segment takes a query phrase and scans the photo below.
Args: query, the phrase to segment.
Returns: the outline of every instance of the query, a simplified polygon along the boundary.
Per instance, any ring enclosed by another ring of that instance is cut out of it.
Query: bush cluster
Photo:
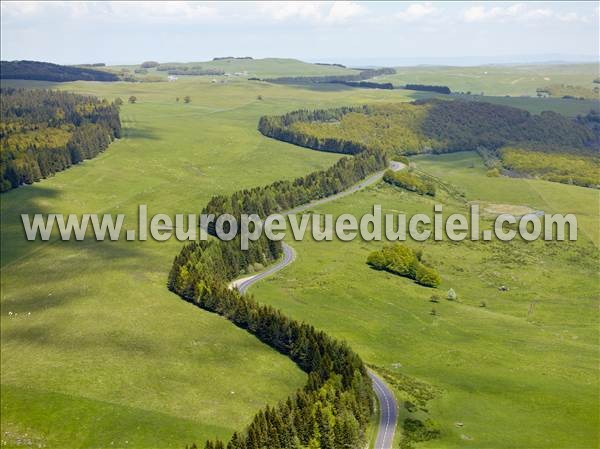
[[[395,172],[391,170],[386,170],[383,177],[384,181],[392,185],[397,186],[416,193],[423,195],[435,196],[436,192],[436,188],[434,183],[412,172],[406,171],[399,171]]]
[[[397,243],[386,245],[380,250],[371,252],[367,258],[367,264],[375,269],[388,271],[388,272],[409,278],[424,286],[431,287],[435,287],[439,286],[441,279],[437,271],[431,267],[424,264],[420,252],[415,252],[411,249],[403,245]]]

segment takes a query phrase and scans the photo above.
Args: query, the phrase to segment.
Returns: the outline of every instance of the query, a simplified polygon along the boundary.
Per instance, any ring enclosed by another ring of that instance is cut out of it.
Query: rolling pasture
[[[584,64],[540,64],[528,65],[524,64],[514,65],[507,64],[470,67],[425,66],[407,67],[396,67],[397,74],[377,78],[382,82],[391,82],[396,86],[401,86],[408,83],[442,85],[446,85],[454,92],[467,92],[497,96],[509,95],[514,96],[528,95],[535,96],[537,88],[543,88],[550,85],[560,84],[581,86],[591,89],[596,85],[592,82],[598,75],[598,65],[593,63]]]
[[[10,81],[3,85],[51,88],[126,100],[121,113],[125,135],[100,156],[43,181],[2,195],[1,275],[2,381],[1,439],[11,448],[26,439],[46,447],[168,448],[228,435],[244,426],[261,406],[279,401],[305,383],[305,375],[287,359],[221,318],[189,305],[168,291],[165,284],[172,260],[183,244],[176,242],[58,242],[25,242],[20,213],[126,213],[125,228],[134,229],[138,204],[147,204],[150,213],[198,213],[212,195],[291,178],[333,165],[339,155],[308,150],[263,137],[255,130],[259,116],[298,109],[410,100],[411,91],[384,91],[331,86],[294,87],[233,79],[211,84],[211,77],[182,77],[172,83],[51,83]],[[367,268],[366,255],[380,246],[378,242],[291,242],[299,256],[292,266],[251,288],[256,298],[349,342],[366,361],[427,382],[442,390],[429,404],[430,415],[441,431],[441,438],[417,446],[425,448],[588,448],[597,446],[598,324],[597,301],[598,191],[530,179],[488,178],[478,156],[468,153],[414,158],[419,168],[464,192],[468,200],[523,205],[547,211],[578,214],[581,240],[576,243],[429,242],[418,245],[442,276],[441,295],[451,286],[458,294],[458,301],[428,302],[433,291],[411,281]],[[499,95],[535,92],[539,77],[587,83],[588,69],[575,66],[574,73],[558,68],[518,81],[535,75],[493,70],[494,80],[461,67],[468,75],[418,68],[389,80],[396,82],[422,82]],[[433,200],[380,184],[314,209],[323,212],[363,214],[378,202],[386,212],[432,212]],[[295,64],[288,60],[234,61],[228,70],[267,76],[331,74],[345,69]],[[445,212],[466,210],[463,200],[444,195]],[[201,65],[214,69],[227,62],[217,61]],[[555,108],[573,108],[573,103],[558,102]],[[190,105],[174,100],[190,95]],[[137,104],[126,103],[131,94],[138,98]]]
[[[591,448],[597,446],[598,333],[597,293],[598,191],[537,180],[488,178],[478,156],[472,153],[457,153],[443,156],[421,156],[413,159],[418,168],[463,191],[467,200],[499,204],[526,205],[536,210],[577,214],[580,225],[579,242],[443,242],[408,243],[412,248],[424,250],[424,258],[440,272],[443,284],[437,289],[422,288],[409,279],[370,269],[365,262],[368,254],[383,245],[379,242],[333,242],[326,245],[307,238],[301,242],[290,241],[298,253],[295,264],[252,288],[257,298],[282,309],[292,317],[305,320],[350,343],[367,362],[424,381],[441,392],[428,404],[429,416],[441,432],[441,438],[417,445],[421,448]],[[432,213],[435,201],[444,204],[444,215],[468,211],[465,201],[443,194],[434,200],[382,184],[312,210],[317,213],[361,215],[370,212],[373,204],[381,204],[384,213]],[[446,301],[446,291],[452,287],[458,295],[458,301]],[[436,303],[429,301],[434,293],[442,298]],[[404,408],[400,414],[401,420],[409,414]]]
[[[138,204],[147,204],[150,213],[198,213],[212,195],[295,177],[332,165],[339,155],[309,151],[262,137],[255,129],[260,114],[277,114],[299,107],[320,107],[387,100],[381,92],[348,89],[311,95],[306,90],[241,81],[213,85],[208,78],[195,78],[171,83],[74,83],[62,84],[10,82],[2,84],[52,87],[109,98],[136,96],[139,102],[122,106],[124,137],[111,145],[104,154],[43,181],[2,195],[2,316],[2,439],[10,447],[27,438],[46,447],[178,447],[217,436],[223,438],[242,428],[260,407],[284,398],[305,383],[305,375],[287,359],[222,319],[185,303],[165,287],[172,260],[182,244],[178,242],[94,242],[25,242],[20,213],[126,213],[125,228],[136,227]],[[186,95],[193,97],[189,105],[174,101]],[[406,92],[394,92],[396,100],[405,99]]]

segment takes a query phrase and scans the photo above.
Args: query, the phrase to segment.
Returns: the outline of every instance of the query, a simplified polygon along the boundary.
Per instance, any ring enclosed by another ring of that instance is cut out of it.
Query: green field
[[[418,167],[463,190],[470,201],[524,205],[550,212],[576,213],[580,221],[580,241],[573,243],[428,242],[411,246],[424,249],[424,256],[442,275],[442,286],[436,290],[418,286],[413,281],[369,268],[365,262],[370,252],[381,247],[382,243],[357,241],[324,244],[311,241],[291,242],[298,254],[295,264],[251,289],[258,299],[281,308],[295,319],[303,319],[348,342],[368,362],[426,381],[443,391],[429,403],[430,415],[441,431],[441,438],[418,446],[430,448],[567,448],[590,449],[598,446],[598,306],[597,247],[591,241],[598,243],[598,191],[535,180],[488,178],[478,156],[467,152],[415,158]],[[432,212],[434,200],[381,184],[354,195],[313,209],[317,213],[350,213],[359,216],[370,211],[373,204],[381,204],[384,213]],[[465,203],[443,195],[444,213],[465,212]],[[458,303],[442,299],[437,305],[428,300],[434,292],[444,297],[448,288],[454,288],[460,297]],[[436,317],[429,313],[436,308]]]
[[[298,88],[242,82],[215,85],[202,77],[170,83],[76,83],[62,84],[10,82],[2,84],[53,87],[110,98],[137,95],[138,104],[122,106],[124,136],[100,156],[43,181],[2,195],[2,438],[10,447],[26,434],[49,447],[177,447],[216,436],[224,438],[243,427],[260,407],[284,398],[306,382],[304,374],[285,358],[224,320],[187,304],[166,289],[167,273],[181,245],[177,242],[32,242],[25,241],[19,213],[125,213],[135,221],[137,204],[147,204],[150,213],[198,213],[214,193],[222,193],[293,177],[332,165],[338,155],[310,151],[262,137],[255,129],[260,114],[277,114],[299,107],[327,107],[339,104],[371,102],[388,98],[382,92],[352,89],[318,94]],[[175,103],[175,97],[192,96],[190,105]],[[396,101],[406,98],[406,92],[393,92]]]
[[[521,96],[519,95],[536,96],[536,89],[551,85],[562,84],[582,86],[591,89],[596,86],[593,81],[598,75],[598,65],[593,63],[579,64],[492,65],[471,67],[424,66],[410,67],[396,67],[397,74],[377,78],[382,82],[391,82],[396,86],[400,86],[410,83],[436,85],[446,85],[454,92],[470,92],[474,94]]]
[[[412,92],[353,89],[340,86],[305,88],[244,81],[241,76],[213,84],[210,77],[181,78],[175,83],[52,83],[10,81],[1,85],[52,87],[114,99],[136,95],[138,104],[122,106],[124,136],[98,157],[41,182],[2,195],[1,274],[2,386],[1,437],[8,448],[27,438],[46,447],[120,447],[157,448],[178,447],[242,429],[260,407],[277,402],[305,383],[305,375],[288,360],[224,319],[187,304],[166,289],[167,274],[180,242],[25,242],[19,215],[23,213],[123,213],[135,218],[138,204],[147,204],[151,213],[198,213],[212,195],[295,177],[331,165],[340,155],[312,151],[262,137],[255,129],[262,114],[280,114],[294,109],[409,100]],[[575,244],[424,243],[425,255],[442,274],[442,292],[453,286],[460,301],[437,303],[438,316],[431,316],[430,290],[416,285],[412,281],[368,269],[364,259],[380,244],[293,242],[299,257],[292,266],[253,288],[257,298],[348,341],[367,363],[396,368],[444,390],[430,405],[431,416],[439,425],[443,437],[422,447],[525,448],[597,448],[598,353],[597,266],[598,224],[598,191],[542,181],[487,177],[477,156],[463,153],[416,159],[418,167],[460,188],[470,200],[527,205],[548,211],[578,213],[581,241]],[[432,200],[380,185],[323,206],[318,211],[362,213],[378,202],[388,211],[431,212]],[[266,76],[327,74],[338,69],[279,60],[232,62],[231,70]],[[445,197],[448,210],[464,210],[463,202]],[[554,106],[571,111],[574,100]],[[494,82],[481,89],[494,94]],[[192,104],[176,103],[187,94]],[[527,316],[531,302],[536,301],[534,314]],[[507,285],[511,290],[499,293],[498,286]]]
[[[216,70],[225,72],[229,76],[219,75],[213,76],[209,75],[205,78],[223,81],[228,80],[230,75],[237,78],[259,77],[263,78],[293,76],[314,76],[354,74],[359,73],[352,69],[326,65],[319,65],[288,58],[267,58],[263,59],[229,59],[203,62],[181,63],[175,63],[163,62],[164,65],[176,65],[183,68],[200,66],[204,70]],[[140,65],[124,65],[120,66],[112,66],[104,70],[120,72],[126,70],[141,80],[158,77],[166,80],[169,71],[160,71],[155,68],[147,69],[147,74],[134,74],[135,69],[140,69]]]

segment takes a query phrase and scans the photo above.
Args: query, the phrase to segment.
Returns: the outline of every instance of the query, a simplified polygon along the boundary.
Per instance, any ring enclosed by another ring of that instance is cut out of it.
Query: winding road
[[[374,449],[392,449],[393,442],[397,421],[397,404],[393,393],[381,378],[371,370],[368,370],[368,374],[372,381],[374,391],[378,400],[380,412],[379,424]],[[283,258],[275,264],[255,275],[235,280],[229,284],[229,288],[237,288],[241,293],[245,293],[250,286],[264,278],[283,269],[295,260],[296,254],[293,248],[282,241]],[[351,194],[380,180],[384,172],[379,172],[370,176],[359,183],[337,194],[308,203],[287,211],[284,215],[296,214],[310,208]],[[405,164],[399,162],[391,161],[390,168],[395,171],[405,168]]]
[[[368,374],[372,381],[374,390],[379,403],[380,412],[379,425],[376,439],[374,449],[392,449],[394,437],[396,427],[397,417],[397,404],[393,393],[380,377],[377,376],[373,371],[369,370]]]

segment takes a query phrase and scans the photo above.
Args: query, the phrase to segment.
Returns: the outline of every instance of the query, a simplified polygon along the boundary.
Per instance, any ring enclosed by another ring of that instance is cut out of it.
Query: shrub
[[[382,250],[384,258],[386,259],[386,269],[400,275],[409,276],[414,270],[413,265],[415,264],[416,260],[414,253],[410,248],[397,244],[398,245],[391,245],[386,247]]]
[[[406,440],[407,439],[414,442],[419,442],[431,440],[439,437],[440,431],[434,427],[433,423],[429,421],[424,424],[420,419],[409,418],[404,419],[403,429]]]
[[[486,176],[489,177],[498,177],[500,176],[500,172],[498,168],[495,167],[488,170],[487,169]]]
[[[441,280],[439,274],[434,270],[420,263],[416,271],[416,276],[415,278],[416,282],[424,286],[436,288],[440,284]]]
[[[401,244],[385,245],[381,250],[370,253],[366,262],[373,268],[379,270],[385,270],[395,274],[413,279],[419,284],[430,287],[437,287],[441,282],[439,274],[432,268],[427,266],[420,262],[422,255],[422,250],[415,251]]]
[[[383,251],[375,251],[371,252],[367,258],[367,264],[375,269],[380,270],[385,270],[387,267],[387,262],[386,258],[383,253]]]
[[[392,185],[423,195],[435,196],[436,190],[435,185],[430,181],[417,174],[405,171],[394,172],[391,170],[387,170],[384,174],[384,181]]]

